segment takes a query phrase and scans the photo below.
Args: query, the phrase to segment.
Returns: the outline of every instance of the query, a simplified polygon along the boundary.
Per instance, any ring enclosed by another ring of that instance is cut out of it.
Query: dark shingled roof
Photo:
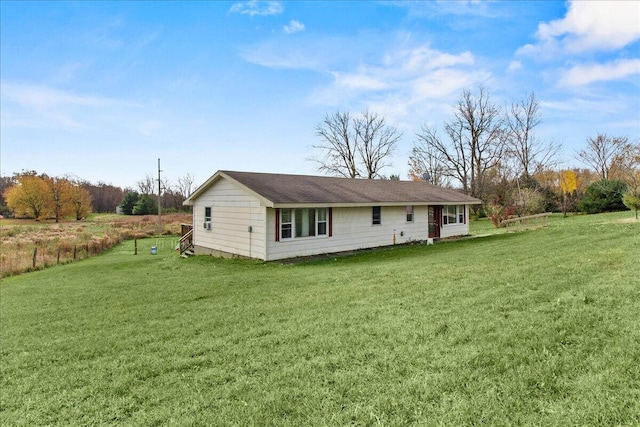
[[[358,204],[362,205],[425,204],[429,203],[452,204],[479,204],[480,200],[463,194],[454,190],[436,186],[423,182],[388,180],[379,180],[357,179],[317,176],[227,171],[219,171],[188,198],[190,202],[215,181],[217,177],[227,177],[239,183],[275,205],[315,204],[330,205],[343,205]]]

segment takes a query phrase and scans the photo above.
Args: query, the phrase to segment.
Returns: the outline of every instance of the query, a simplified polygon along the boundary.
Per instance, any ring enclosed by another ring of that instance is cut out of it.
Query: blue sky
[[[506,106],[534,91],[540,103],[543,123],[536,129],[538,139],[562,143],[565,166],[576,166],[575,151],[598,132],[635,139],[640,136],[640,2],[469,1],[401,2],[260,2],[51,2],[1,1],[0,6],[1,172],[5,176],[27,169],[59,176],[71,174],[87,180],[132,187],[147,174],[154,174],[160,157],[164,176],[171,181],[190,173],[199,184],[219,169],[315,174],[317,165],[307,159],[313,155],[312,145],[320,142],[314,129],[327,112],[369,110],[382,115],[403,133],[390,167],[382,172],[407,178],[407,159],[421,125],[443,127],[462,91],[484,85],[497,105]]]

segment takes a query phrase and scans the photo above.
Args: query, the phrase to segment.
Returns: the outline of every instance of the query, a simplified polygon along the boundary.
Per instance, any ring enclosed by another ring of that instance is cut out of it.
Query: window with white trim
[[[327,235],[328,231],[328,220],[327,209],[317,209],[317,214],[316,218],[317,226],[317,235]]]
[[[211,230],[212,224],[212,218],[211,207],[205,207],[204,210],[204,228],[210,230]]]
[[[414,207],[412,206],[407,206],[406,209],[406,221],[409,222],[413,222],[414,220]]]
[[[284,239],[327,236],[329,227],[328,222],[328,208],[296,208],[294,209],[280,209],[280,238]]]
[[[293,228],[292,213],[293,209],[281,209],[280,212],[281,216],[280,227],[281,238],[284,239],[292,238],[293,234],[292,235]]]
[[[465,224],[465,205],[450,205],[448,206],[443,206],[442,212],[443,220],[443,225],[450,225]]]

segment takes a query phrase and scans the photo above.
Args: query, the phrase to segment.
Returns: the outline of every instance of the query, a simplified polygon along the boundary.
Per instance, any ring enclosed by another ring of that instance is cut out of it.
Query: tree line
[[[548,211],[581,211],[591,213],[629,208],[637,211],[640,207],[640,142],[624,137],[601,134],[587,139],[585,147],[576,152],[575,157],[587,168],[561,168],[559,154],[562,146],[558,141],[540,139],[535,131],[542,122],[539,102],[533,92],[503,108],[492,102],[489,91],[482,85],[476,91],[464,90],[453,107],[452,117],[440,126],[424,125],[414,133],[415,140],[408,161],[410,179],[423,180],[435,185],[451,187],[482,200],[483,204],[475,208],[474,214],[478,216],[507,216],[511,214],[532,214]],[[313,146],[315,156],[309,159],[318,164],[318,170],[333,175],[354,178],[384,178],[382,172],[402,135],[395,127],[386,124],[384,118],[373,112],[365,111],[359,115],[339,111],[328,115],[316,127],[316,133],[321,142]]]
[[[34,172],[27,172],[14,177],[14,183],[3,191],[3,205],[7,204],[5,210],[17,217],[29,217],[37,220],[53,218],[56,222],[65,217],[72,216],[79,220],[87,216],[91,211],[91,197],[88,191],[76,182],[66,178],[49,177],[45,174],[39,175]]]
[[[602,134],[588,138],[584,147],[575,153],[576,157],[586,168],[562,168],[559,156],[561,145],[558,141],[540,139],[536,132],[542,121],[539,102],[533,92],[503,108],[492,102],[489,90],[480,85],[475,91],[464,90],[453,107],[452,117],[440,126],[424,125],[414,133],[414,142],[408,161],[410,179],[423,180],[435,185],[451,187],[482,200],[482,205],[474,208],[474,215],[498,217],[513,214],[527,215],[548,211],[580,211],[591,213],[629,208],[638,211],[640,207],[640,142],[627,137]],[[102,183],[94,184],[77,179],[49,177],[32,171],[0,178],[0,214],[37,218],[54,218],[57,222],[61,217],[73,215],[79,220],[90,212],[115,212],[118,205],[124,214],[152,214],[157,212],[158,181],[149,173],[137,183],[137,188],[122,188]],[[377,113],[366,110],[359,114],[341,111],[326,115],[315,130],[320,142],[312,145],[313,156],[308,159],[317,164],[319,171],[331,175],[352,178],[380,179],[403,134]],[[182,203],[192,191],[193,178],[188,174],[175,182],[160,181],[160,201],[163,212],[183,211]]]
[[[119,187],[101,182],[95,184],[75,177],[53,177],[33,171],[25,171],[9,177],[0,177],[0,215],[7,217],[31,218],[36,220],[53,219],[57,222],[64,218],[71,217],[77,220],[83,219],[90,213],[115,213],[118,207],[135,198],[134,204],[141,200],[138,209],[125,212],[131,214],[142,214],[157,213],[157,185],[149,174],[136,183],[136,189]],[[163,212],[168,213],[189,210],[181,205],[191,192],[193,184],[193,177],[187,174],[174,184],[167,180],[162,180],[160,187],[161,191],[160,203]]]

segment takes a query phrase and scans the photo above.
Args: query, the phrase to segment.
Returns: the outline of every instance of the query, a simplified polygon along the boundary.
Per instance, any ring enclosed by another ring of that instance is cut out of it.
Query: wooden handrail
[[[547,212],[543,213],[525,216],[513,218],[502,220],[500,224],[505,225],[512,223],[519,222],[525,222],[532,219],[542,218],[546,218],[552,215],[552,213],[550,212]]]
[[[182,231],[183,233],[179,241],[180,254],[182,254],[186,251],[193,246],[193,226],[186,224],[182,224]]]

